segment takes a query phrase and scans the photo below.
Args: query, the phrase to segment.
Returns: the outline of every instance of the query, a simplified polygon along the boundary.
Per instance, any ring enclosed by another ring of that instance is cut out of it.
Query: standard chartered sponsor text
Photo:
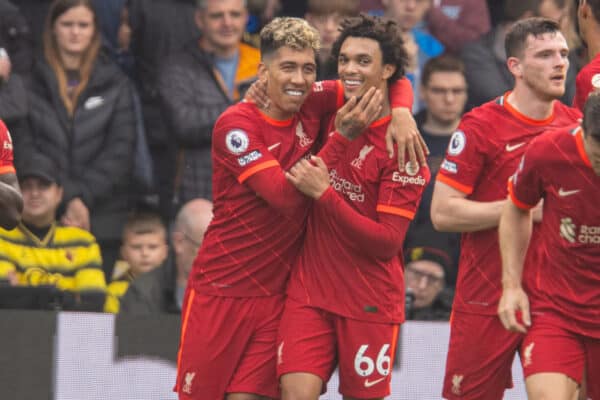
[[[352,201],[361,202],[365,202],[365,195],[362,191],[362,187],[360,184],[356,184],[338,175],[337,170],[333,169],[329,172],[330,184],[334,190],[345,195]]]
[[[589,244],[587,243],[594,244],[600,244],[600,226],[592,226],[582,225],[579,232],[578,239],[580,243]]]

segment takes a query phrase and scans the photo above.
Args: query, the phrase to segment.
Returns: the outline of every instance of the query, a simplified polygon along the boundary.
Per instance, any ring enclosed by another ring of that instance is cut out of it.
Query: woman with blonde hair
[[[29,105],[28,126],[15,145],[17,162],[28,159],[35,153],[44,153],[56,159],[60,167],[60,178],[64,188],[62,223],[90,230],[96,237],[101,247],[107,278],[118,253],[122,225],[129,208],[128,189],[130,182],[135,140],[135,121],[131,86],[126,77],[110,59],[101,53],[101,42],[97,16],[90,0],[55,0],[49,10],[43,36],[43,56],[35,64],[29,84]]]

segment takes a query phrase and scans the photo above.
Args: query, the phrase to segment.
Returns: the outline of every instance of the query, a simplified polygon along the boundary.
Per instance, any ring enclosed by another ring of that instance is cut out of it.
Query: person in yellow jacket
[[[47,285],[54,286],[60,290],[62,295],[61,307],[67,310],[102,311],[106,292],[106,286],[100,250],[95,238],[90,232],[79,228],[62,226],[57,221],[56,216],[63,194],[57,167],[53,160],[41,155],[37,155],[18,168],[17,174],[22,193],[24,206],[21,221],[18,226],[10,230],[0,228],[0,281],[16,286],[34,286]]]

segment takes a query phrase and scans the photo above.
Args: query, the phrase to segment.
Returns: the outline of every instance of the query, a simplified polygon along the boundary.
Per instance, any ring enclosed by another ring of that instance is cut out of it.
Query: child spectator
[[[105,312],[119,313],[120,305],[120,299],[128,289],[130,282],[142,275],[159,267],[166,260],[168,253],[167,235],[166,228],[159,215],[155,213],[145,211],[131,214],[124,227],[121,251],[121,260],[115,265],[112,282],[108,286],[108,294],[105,306]]]

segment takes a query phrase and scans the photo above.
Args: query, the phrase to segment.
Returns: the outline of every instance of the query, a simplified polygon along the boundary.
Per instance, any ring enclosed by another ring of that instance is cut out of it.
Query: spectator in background
[[[26,115],[27,109],[26,92],[20,75],[27,74],[31,70],[33,54],[30,33],[28,25],[16,6],[5,0],[0,0],[0,117],[10,128],[13,122],[18,121]]]
[[[430,58],[440,55],[444,50],[443,45],[435,38],[423,29],[425,21],[425,17],[431,6],[433,0],[382,0],[385,16],[394,20],[399,24],[403,34],[404,45],[409,55],[409,64],[406,71],[406,77],[412,82],[415,96],[419,101],[414,101],[413,112],[418,113],[424,105],[418,92],[418,84],[420,81],[421,72],[424,65]]]
[[[244,37],[245,41],[253,46],[258,48],[260,45],[260,38],[259,33],[263,26],[270,22],[275,17],[281,13],[282,9],[282,1],[278,0],[247,0],[246,4],[250,15],[249,20]],[[294,10],[286,9],[282,15],[292,15],[304,10],[306,6],[306,0],[295,0],[288,3],[293,6]],[[303,12],[298,15],[301,16]]]
[[[12,71],[21,74],[25,74],[30,71],[33,63],[33,54],[31,33],[27,21],[17,7],[7,0],[0,0],[0,47],[5,49],[9,56],[12,64]]]
[[[0,119],[0,227],[7,229],[11,229],[15,227],[20,220],[20,215],[23,207],[23,203],[13,163],[13,146],[10,134],[4,123]]]
[[[126,6],[127,0],[91,0],[98,15],[99,25],[103,43],[105,48],[123,69],[127,73],[131,73],[132,64],[132,60],[129,53],[129,40],[124,36],[129,25],[128,20],[128,10]]]
[[[93,235],[86,231],[77,227],[60,226],[56,219],[56,212],[62,198],[64,190],[59,179],[59,169],[52,159],[36,154],[20,167],[18,174],[22,192],[24,205],[22,221],[17,227],[11,230],[0,229],[0,279],[7,281],[14,285],[35,286],[42,285],[54,285],[63,292],[63,308],[69,310],[101,311],[105,298],[106,286],[99,247]]]
[[[407,296],[410,292],[414,297],[411,308],[407,310],[407,319],[418,320],[449,320],[452,306],[453,290],[447,286],[448,271],[453,268],[450,255],[443,248],[424,246],[406,249],[405,277]]]
[[[212,218],[212,203],[204,199],[194,199],[184,205],[177,214],[171,234],[172,251],[169,256],[161,266],[139,277],[132,282],[121,300],[120,312],[135,315],[150,315],[158,313],[177,313],[181,312],[187,281],[195,258],[202,243],[205,232]]]
[[[199,37],[199,31],[194,19],[195,0],[129,0],[127,10],[130,33],[130,51],[134,60],[133,76],[137,87],[141,102],[144,125],[153,166],[155,193],[158,194],[161,214],[165,219],[170,219],[174,184],[173,179],[176,162],[176,149],[173,143],[172,134],[167,126],[159,98],[158,81],[159,67],[164,64],[170,54],[180,51],[190,41]]]
[[[172,141],[177,147],[177,167],[173,178],[176,203],[182,204],[194,198],[212,198],[212,173],[211,150],[213,125],[221,113],[235,102],[239,101],[251,83],[256,79],[260,57],[260,51],[241,42],[248,16],[244,0],[199,0],[195,11],[196,21],[202,33],[199,42],[192,37],[187,38],[190,43],[183,51],[173,55],[163,66],[159,74],[158,86],[165,113],[172,135]]]
[[[126,292],[131,282],[143,275],[156,269],[164,263],[168,255],[168,248],[166,227],[157,213],[143,211],[131,213],[123,229],[123,236],[121,250],[121,256],[122,260],[118,261],[114,269],[112,282],[108,286],[106,303],[104,308],[105,312],[118,313],[120,308],[120,299]]]
[[[515,22],[528,17],[541,16],[556,20],[562,15],[555,12],[555,8],[547,6],[548,2],[562,3],[565,13],[566,9],[565,0],[505,0],[503,21],[497,25],[494,29],[477,41],[465,46],[462,53],[462,58],[465,64],[469,89],[467,105],[467,111],[503,94],[514,86],[514,79],[506,64],[506,51],[504,47],[504,39],[511,25]],[[571,104],[574,94],[577,67],[575,62],[570,62],[567,78],[565,94],[560,99],[566,104]],[[569,61],[573,61],[574,56],[571,52]]]
[[[133,57],[130,51],[131,29],[129,22],[129,10],[126,6],[127,0],[92,0],[98,15],[99,25],[102,39],[103,49],[117,64],[129,78],[134,79],[133,66]],[[130,190],[132,201],[137,204],[157,203],[159,199],[156,198],[152,160],[148,146],[141,103],[138,92],[134,90],[132,94],[136,124],[136,136],[134,162],[132,173],[132,183]]]
[[[100,37],[95,14],[89,0],[55,0],[51,6],[44,34],[44,57],[39,59],[34,68],[29,89],[29,112],[26,129],[15,135],[15,158],[18,166],[37,154],[51,154],[57,159],[63,194],[61,223],[91,231],[100,243],[106,276],[111,276],[111,270],[119,252],[121,231],[129,206],[128,189],[130,182],[135,135],[135,124],[130,83],[114,63],[100,52]]]
[[[578,24],[581,37],[587,48],[587,55],[590,60],[588,64],[581,69],[576,79],[576,91],[573,106],[583,111],[583,107],[587,98],[590,93],[600,87],[600,1],[596,0],[584,0],[579,3],[577,11]]]
[[[459,54],[464,44],[478,39],[490,30],[491,26],[488,8],[485,0],[433,0],[433,4],[426,17],[427,27],[430,33],[438,39],[445,47],[449,51],[453,53]]]
[[[428,158],[428,163],[433,173],[437,171],[441,163],[448,145],[449,138],[456,129],[463,113],[467,97],[467,86],[464,65],[460,59],[451,55],[443,55],[431,59],[425,64],[421,78],[421,86],[419,92],[426,107],[415,117],[418,127],[430,150],[430,154]]]
[[[317,81],[321,80],[334,79],[337,77],[337,61],[331,57],[331,48],[340,33],[339,29],[341,21],[346,17],[358,15],[359,9],[359,0],[332,0],[328,1],[316,0],[308,0],[307,11],[304,18],[318,31],[321,39],[321,47],[317,56]]]
[[[42,51],[42,40],[44,25],[52,0],[7,0],[18,8],[22,16],[24,17],[29,28],[31,48],[33,49],[33,55]]]
[[[580,50],[582,43],[577,31],[577,7],[579,0],[543,0],[540,6],[540,16],[541,16],[557,21],[561,27],[561,31],[564,36],[571,51]],[[573,59],[578,62],[576,65],[578,71],[580,68],[579,59],[579,55]]]
[[[464,110],[467,97],[467,88],[464,65],[460,59],[452,55],[443,55],[431,59],[425,64],[421,78],[420,94],[426,107],[415,118],[419,129],[430,151],[428,158],[428,164],[434,181],[447,149],[450,138],[457,128]],[[409,229],[406,240],[406,247],[420,246],[419,239],[426,231],[428,236],[434,237],[438,246],[442,246],[447,249],[452,260],[452,265],[456,265],[458,259],[460,247],[460,235],[456,233],[434,231],[431,219],[430,212],[433,184],[426,186],[418,212]],[[446,278],[448,282],[455,283],[456,269],[449,269]]]

